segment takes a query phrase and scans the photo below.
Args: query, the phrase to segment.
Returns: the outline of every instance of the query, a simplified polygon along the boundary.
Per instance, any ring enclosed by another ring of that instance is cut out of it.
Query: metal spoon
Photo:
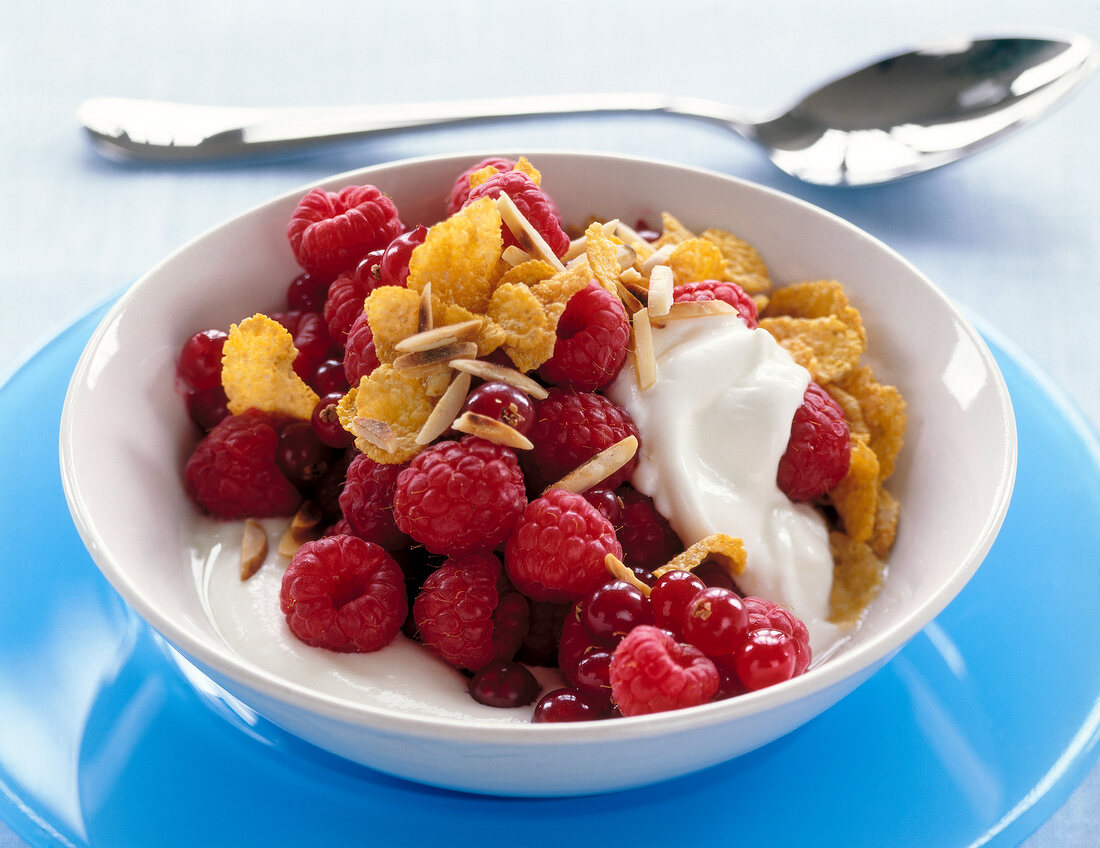
[[[102,153],[113,158],[170,161],[224,159],[251,153],[284,151],[313,144],[399,130],[512,118],[589,113],[666,113],[722,124],[762,148],[780,169],[800,179],[822,185],[865,185],[890,181],[942,166],[983,148],[1052,108],[1088,77],[1097,62],[1091,43],[1084,37],[1069,35],[1055,38],[1014,37],[959,41],[915,50],[883,59],[823,86],[774,118],[752,121],[725,104],[693,98],[650,94],[591,93],[356,107],[274,109],[215,107],[115,98],[94,98],[82,104],[76,115]]]

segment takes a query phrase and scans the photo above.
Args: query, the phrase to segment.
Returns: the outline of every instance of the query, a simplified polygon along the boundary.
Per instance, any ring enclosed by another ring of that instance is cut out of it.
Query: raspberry
[[[553,200],[525,174],[519,171],[510,171],[496,174],[470,191],[464,206],[484,197],[497,198],[502,192],[508,194],[525,218],[547,243],[556,256],[561,257],[569,249],[570,239],[562,227],[560,215]],[[523,247],[508,227],[502,224],[504,246],[518,245]]]
[[[388,645],[396,636],[407,612],[403,573],[393,558],[376,545],[349,535],[334,535],[304,544],[294,555],[283,576],[280,594],[281,608],[294,635],[307,644],[339,652],[371,652]]]
[[[627,485],[616,490],[620,505],[617,535],[624,551],[624,562],[632,567],[640,567],[651,571],[665,564],[683,550],[683,544],[673,530],[665,517],[658,512],[651,498]]]
[[[276,460],[279,440],[277,427],[282,423],[254,410],[225,418],[199,442],[187,463],[184,474],[187,493],[196,503],[213,516],[224,519],[257,518],[293,514],[301,502],[301,495],[281,471]]]
[[[296,259],[303,269],[311,275],[332,280],[342,271],[352,268],[370,251],[383,248],[404,229],[395,204],[375,186],[348,186],[336,194],[316,187],[301,199],[287,226],[287,236]]]
[[[573,606],[566,604],[559,604],[540,602],[529,602],[529,623],[528,632],[515,656],[517,660],[532,665],[552,667],[556,666],[563,623]]]
[[[812,500],[822,496],[840,482],[847,474],[850,458],[849,430],[843,411],[821,386],[811,381],[806,389],[802,403],[795,413],[786,450],[778,464],[777,485],[791,500]]]
[[[408,537],[398,529],[393,516],[393,498],[398,475],[407,466],[403,464],[378,464],[365,454],[358,454],[347,468],[346,481],[339,498],[341,511],[355,535],[388,550],[393,550],[405,547],[410,543]]]
[[[621,558],[622,552],[611,523],[581,496],[561,489],[552,489],[526,506],[505,546],[505,566],[509,577],[517,589],[535,601],[563,602],[580,599],[606,582],[609,578],[603,562],[609,553]]]
[[[514,453],[511,449],[468,435],[459,442],[445,441],[430,446],[416,456],[398,477],[394,498],[394,509],[397,526],[433,553],[454,556],[473,552],[493,550],[507,539],[526,504],[524,480]]]
[[[718,690],[719,674],[713,662],[694,646],[677,642],[669,633],[652,625],[641,625],[631,630],[615,649],[611,660],[610,681],[613,698],[624,716],[634,716],[693,706],[709,701]]]
[[[735,308],[750,329],[758,327],[758,316],[756,304],[748,294],[736,283],[713,280],[706,280],[675,286],[673,293],[673,302],[696,302],[718,300],[724,301]]]
[[[795,675],[799,675],[806,671],[812,659],[808,629],[802,621],[780,605],[759,597],[747,596],[742,599],[747,614],[749,632],[762,629],[774,629],[790,636],[795,642],[797,658],[795,666]]]
[[[510,661],[527,631],[527,601],[508,587],[506,580],[501,587],[502,570],[499,560],[490,553],[475,553],[449,559],[425,579],[413,605],[413,617],[422,642],[430,650],[452,666],[476,671],[492,661]]]
[[[557,336],[552,357],[542,365],[539,373],[548,382],[582,391],[594,391],[608,385],[617,375],[625,359],[630,332],[626,312],[620,300],[593,280],[586,287],[570,298],[557,326]]]
[[[447,216],[452,215],[464,206],[470,192],[469,179],[472,174],[487,167],[491,166],[502,172],[512,171],[517,163],[510,159],[498,157],[491,157],[482,160],[471,166],[464,171],[456,178],[448,197]]]
[[[349,385],[353,387],[358,386],[362,377],[367,376],[380,364],[376,353],[372,331],[365,312],[361,312],[352,325],[347,337],[343,361],[345,376]]]
[[[369,260],[364,260],[352,271],[342,272],[332,283],[329,288],[323,311],[331,339],[342,349],[346,346],[347,336],[354,322],[363,312],[365,299],[373,290],[383,284],[371,271]]]
[[[593,393],[582,393],[551,387],[547,397],[536,404],[536,420],[527,435],[533,445],[530,456],[542,478],[548,483],[556,481],[599,452],[630,435],[638,436],[637,428],[627,412],[603,396]],[[601,483],[604,488],[616,488],[630,477],[637,463],[637,456]]]

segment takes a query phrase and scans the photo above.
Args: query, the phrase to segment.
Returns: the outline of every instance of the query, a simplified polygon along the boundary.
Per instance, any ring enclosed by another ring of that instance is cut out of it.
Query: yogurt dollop
[[[833,566],[824,519],[809,505],[791,502],[775,483],[778,464],[786,448],[792,420],[810,380],[809,373],[793,361],[765,329],[749,329],[737,315],[716,315],[673,321],[652,330],[657,367],[657,383],[640,391],[632,357],[605,394],[629,412],[640,432],[639,460],[631,484],[650,497],[686,546],[718,532],[743,539],[747,555],[746,570],[737,580],[741,590],[787,606],[808,625],[812,650],[817,657],[837,641],[841,629],[828,622]]]

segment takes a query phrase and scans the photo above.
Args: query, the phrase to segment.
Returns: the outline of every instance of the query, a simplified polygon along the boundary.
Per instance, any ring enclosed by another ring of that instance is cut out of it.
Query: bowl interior
[[[777,284],[820,278],[840,279],[863,316],[869,339],[865,360],[882,380],[899,385],[909,405],[906,444],[890,487],[901,503],[902,519],[884,590],[861,627],[836,656],[802,678],[738,705],[726,701],[710,714],[735,714],[805,697],[889,656],[939,612],[969,579],[993,541],[1008,504],[1015,467],[1015,434],[1011,407],[1002,378],[981,338],[941,292],[894,252],[842,220],[792,198],[733,179],[674,165],[614,156],[548,152],[529,153],[568,223],[581,224],[591,215],[657,222],[665,209],[692,228],[718,227],[736,232],[759,249]],[[303,188],[263,205],[205,234],[156,266],[120,299],[92,338],[73,378],[63,415],[61,445],[63,481],[74,519],[98,566],[134,609],[185,654],[268,695],[369,723],[415,721],[384,697],[367,694],[353,703],[292,683],[229,650],[212,623],[202,594],[202,563],[192,556],[197,517],[181,486],[181,471],[195,437],[173,385],[175,359],[183,341],[199,329],[224,326],[256,312],[280,309],[286,286],[298,272],[283,232]],[[327,188],[370,181],[395,198],[406,224],[431,223],[443,216],[445,195],[455,174],[484,154],[473,153],[379,166],[327,180]],[[445,698],[428,673],[416,686],[423,699]],[[452,717],[426,716],[423,721],[447,723]]]

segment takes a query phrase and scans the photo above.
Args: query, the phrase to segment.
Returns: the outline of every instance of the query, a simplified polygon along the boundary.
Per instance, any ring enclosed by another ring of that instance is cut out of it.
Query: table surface
[[[833,5],[813,0],[752,4],[683,0],[667,10],[624,2],[493,3],[421,1],[412,16],[404,4],[325,0],[309,5],[253,0],[149,4],[123,0],[67,5],[62,16],[49,4],[9,0],[0,37],[0,220],[2,312],[0,382],[72,321],[117,292],[182,243],[253,204],[330,174],[398,158],[465,150],[562,148],[620,152],[674,160],[747,178],[805,199],[845,217],[895,248],[1063,389],[1093,429],[1100,423],[1100,336],[1094,326],[1100,300],[1100,82],[1094,80],[1054,114],[971,160],[902,183],[862,189],[827,189],[805,185],[779,172],[749,145],[719,128],[668,117],[632,116],[531,120],[403,133],[292,158],[249,163],[182,166],[117,164],[95,155],[74,122],[74,111],[87,96],[118,95],[225,105],[330,105],[594,91],[654,91],[723,100],[760,114],[789,103],[815,83],[893,49],[965,35],[1076,31],[1100,44],[1100,8],[1092,1],[927,0],[916,15],[909,4],[855,0]],[[1026,841],[1027,847],[1093,845],[1100,822],[1100,768],[1094,769],[1058,813]],[[0,848],[25,844],[0,821]]]

